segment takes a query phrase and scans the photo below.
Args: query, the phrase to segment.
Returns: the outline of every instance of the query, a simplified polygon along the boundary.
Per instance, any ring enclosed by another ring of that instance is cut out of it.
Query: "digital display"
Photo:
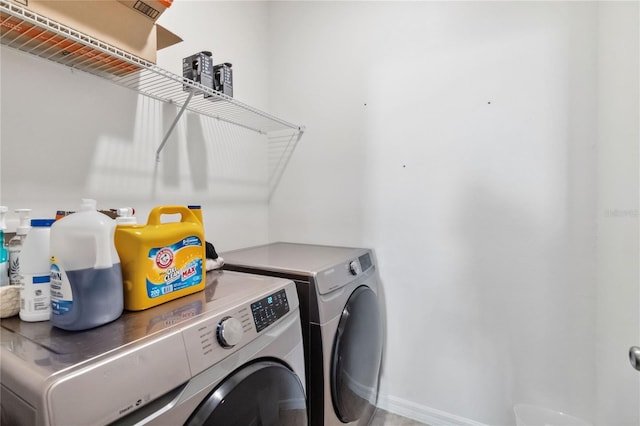
[[[251,304],[252,313],[257,332],[261,331],[289,312],[289,306],[285,291],[284,289]]]
[[[358,258],[363,272],[365,271],[372,266],[370,256],[367,252],[367,254],[363,255]]]

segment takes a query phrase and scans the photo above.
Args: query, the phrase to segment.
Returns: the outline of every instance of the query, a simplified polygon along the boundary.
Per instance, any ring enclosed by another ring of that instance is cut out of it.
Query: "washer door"
[[[331,365],[331,389],[334,408],[339,419],[346,423],[359,420],[368,405],[376,404],[378,377],[382,354],[383,339],[381,318],[376,294],[367,286],[360,286],[353,292],[344,308],[335,337]]]
[[[247,426],[252,425],[275,426],[307,426],[307,417],[305,395],[301,381],[293,371],[278,362],[270,361],[260,361],[241,368],[232,374],[211,392],[190,417],[186,424],[190,426],[205,425]]]

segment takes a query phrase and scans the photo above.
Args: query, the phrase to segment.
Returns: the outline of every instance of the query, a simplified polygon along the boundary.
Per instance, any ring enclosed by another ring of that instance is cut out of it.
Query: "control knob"
[[[357,275],[361,272],[359,263],[358,262],[354,260],[349,263],[349,269],[352,275]]]
[[[217,330],[217,339],[221,346],[225,348],[230,348],[234,346],[239,343],[242,337],[243,333],[242,325],[240,321],[235,318],[231,317],[225,317],[218,323]]]

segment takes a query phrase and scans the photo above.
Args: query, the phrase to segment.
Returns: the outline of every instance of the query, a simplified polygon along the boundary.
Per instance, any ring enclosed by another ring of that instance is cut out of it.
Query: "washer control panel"
[[[251,304],[251,308],[255,325],[258,333],[289,312],[289,305],[285,290],[284,289],[277,292]]]
[[[362,253],[344,262],[335,265],[320,272],[316,276],[316,281],[319,294],[326,294],[336,290],[354,281],[355,277],[359,277],[364,275],[374,268],[372,253],[367,249],[363,249]]]
[[[290,282],[287,286],[279,289],[274,292],[266,292],[235,307],[219,312],[215,315],[191,325],[182,332],[192,375],[195,375],[230,355],[258,337],[259,333],[272,325],[285,316],[293,309],[297,308],[297,296],[294,282]]]

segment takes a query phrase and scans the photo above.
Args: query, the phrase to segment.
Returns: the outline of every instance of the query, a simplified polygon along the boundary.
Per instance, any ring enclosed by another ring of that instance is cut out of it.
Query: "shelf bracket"
[[[181,108],[170,127],[164,137],[160,145],[157,150],[156,155],[156,162],[160,162],[160,154],[165,145],[174,129],[178,121],[181,117],[189,103],[194,94],[195,90],[192,89],[189,94],[187,98],[183,104]]]

